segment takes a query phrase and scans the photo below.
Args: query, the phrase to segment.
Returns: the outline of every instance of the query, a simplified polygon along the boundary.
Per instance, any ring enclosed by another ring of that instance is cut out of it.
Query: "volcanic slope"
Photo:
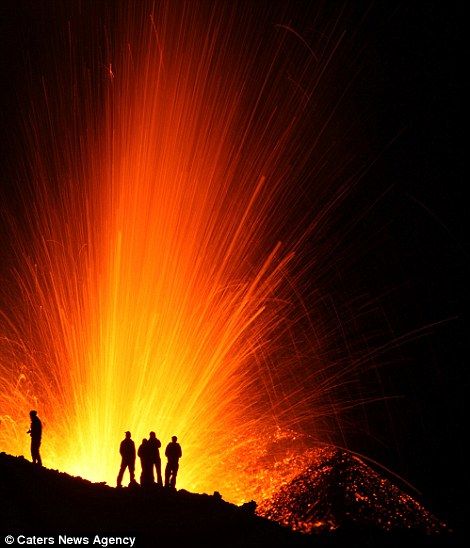
[[[442,522],[412,497],[351,453],[331,447],[311,449],[302,456],[305,464],[302,472],[282,487],[268,500],[262,501],[257,510],[258,514],[283,524],[295,530],[310,534],[318,538],[355,539],[363,545],[375,546],[380,538],[380,545],[394,545],[405,539],[416,545],[454,545],[457,541],[453,532]]]
[[[35,466],[23,458],[0,453],[0,537],[2,541],[6,535],[53,535],[58,545],[58,535],[86,535],[91,545],[95,535],[136,536],[136,548],[169,544],[173,546],[219,546],[223,547],[282,546],[342,547],[347,546],[398,546],[409,540],[413,546],[427,546],[454,545],[453,538],[444,525],[410,497],[349,453],[329,449],[311,450],[309,466],[291,482],[283,487],[269,500],[258,506],[259,517],[254,514],[254,504],[247,504],[240,507],[227,503],[218,495],[195,494],[182,490],[174,492],[159,488],[144,490],[139,487],[118,489],[70,476],[64,473]]]
[[[21,457],[13,457],[0,452],[0,525],[1,541],[7,535],[55,535],[55,544],[59,544],[58,535],[87,535],[91,546],[96,534],[123,535],[136,536],[135,547],[158,546],[166,544],[173,546],[263,546],[306,546],[304,536],[254,514],[254,505],[239,507],[224,501],[217,495],[192,494],[184,490],[169,492],[161,487],[145,491],[139,487],[117,489],[101,484],[97,484],[56,471],[35,466]]]

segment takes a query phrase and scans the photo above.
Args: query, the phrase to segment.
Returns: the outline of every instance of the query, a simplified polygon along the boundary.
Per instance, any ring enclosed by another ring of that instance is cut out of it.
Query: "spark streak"
[[[187,2],[162,2],[152,9],[131,4],[118,12],[112,26],[95,21],[90,32],[101,45],[87,48],[74,39],[73,24],[68,53],[57,56],[54,76],[44,77],[43,100],[35,99],[28,138],[29,164],[24,166],[26,223],[11,229],[16,265],[16,292],[4,301],[1,317],[1,411],[0,448],[15,454],[28,454],[25,430],[28,409],[36,407],[44,423],[44,463],[90,479],[114,483],[118,468],[117,446],[128,428],[137,443],[153,429],[164,443],[177,433],[184,450],[179,485],[194,491],[220,490],[231,501],[266,494],[277,480],[250,469],[247,451],[264,452],[278,425],[287,428],[293,415],[315,417],[330,411],[320,396],[329,393],[322,368],[298,368],[306,352],[289,334],[304,313],[293,305],[291,269],[304,236],[317,228],[338,197],[319,185],[316,215],[309,209],[289,232],[295,206],[303,200],[300,180],[307,161],[316,151],[328,114],[316,115],[309,102],[338,46],[333,32],[322,50],[306,48],[304,39],[292,43],[284,25],[268,24],[271,14],[267,7],[239,13],[240,6]],[[271,31],[264,37],[257,32],[260,22]],[[242,459],[244,465],[229,471],[229,466]]]

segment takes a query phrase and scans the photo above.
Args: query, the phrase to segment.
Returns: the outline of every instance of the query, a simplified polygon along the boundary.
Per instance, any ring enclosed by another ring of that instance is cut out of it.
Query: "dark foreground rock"
[[[224,502],[218,492],[211,496],[191,493],[183,490],[172,492],[158,487],[146,491],[140,487],[117,489],[33,465],[25,459],[0,453],[0,542],[4,545],[7,534],[13,537],[13,546],[24,545],[68,545],[153,547],[166,546],[274,547],[287,546],[331,547],[458,546],[458,537],[414,500],[360,461],[346,453],[331,451],[322,453],[317,451],[305,471],[279,490],[272,499],[261,504],[257,510],[270,520],[254,514],[255,504],[248,504],[240,507]]]
[[[18,546],[18,535],[36,537],[34,544],[39,544],[37,537],[53,538],[55,546],[64,544],[58,535],[88,539],[88,546],[104,546],[95,542],[95,536],[136,537],[135,547],[182,546],[306,546],[306,538],[302,535],[255,515],[252,508],[237,507],[222,500],[220,496],[199,495],[183,491],[171,492],[157,488],[147,491],[138,487],[117,489],[101,484],[97,484],[48,469],[36,467],[24,459],[0,453],[0,541],[4,542],[5,535],[12,535],[15,540],[14,546]]]

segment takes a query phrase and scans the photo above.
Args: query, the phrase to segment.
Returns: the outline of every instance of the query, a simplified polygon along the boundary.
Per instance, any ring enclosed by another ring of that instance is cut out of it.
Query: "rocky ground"
[[[396,546],[403,542],[415,546],[432,546],[457,544],[456,534],[412,496],[389,479],[372,468],[361,459],[351,453],[328,446],[311,450],[302,455],[305,462],[303,471],[288,483],[280,488],[271,499],[262,502],[257,509],[257,513],[297,531],[301,531],[319,540],[336,541],[341,546],[341,539],[350,546],[351,538],[356,546]]]
[[[255,504],[249,504],[239,507],[223,501],[220,495],[193,494],[183,490],[174,492],[159,488],[144,490],[139,487],[116,489],[52,470],[36,467],[23,458],[0,453],[0,542],[13,540],[12,545],[87,544],[91,546],[123,545],[140,547],[177,546],[219,546],[223,547],[280,546],[398,546],[407,541],[413,546],[457,545],[457,541],[448,528],[413,500],[362,463],[341,452],[330,451],[321,458],[318,453],[308,469],[277,493],[272,499],[261,504],[257,511],[265,517],[255,515]]]

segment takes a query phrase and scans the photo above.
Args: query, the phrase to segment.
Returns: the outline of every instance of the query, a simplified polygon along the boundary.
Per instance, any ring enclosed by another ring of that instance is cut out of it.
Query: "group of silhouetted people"
[[[163,486],[160,453],[161,442],[153,431],[149,435],[149,439],[143,439],[137,453],[141,462],[141,471],[140,484],[144,487],[155,485],[154,469],[156,471],[157,485]],[[131,432],[127,431],[124,439],[120,445],[121,464],[117,479],[117,486],[121,487],[125,469],[129,470],[130,484],[136,484],[135,475],[136,447],[131,437]],[[182,456],[182,450],[176,436],[173,436],[165,451],[167,462],[165,470],[165,487],[175,488],[177,475],[179,467],[179,460]],[[42,461],[39,453],[42,435],[42,424],[35,410],[30,410],[31,423],[30,428],[27,432],[31,437],[31,454],[33,463],[42,466]]]
[[[161,443],[154,432],[150,432],[148,440],[144,438],[137,452],[141,462],[141,469],[140,484],[144,487],[155,485],[155,480],[154,471],[156,471],[157,479],[157,485],[163,486],[161,467],[160,449]],[[127,467],[129,470],[131,484],[135,484],[135,469],[136,451],[134,442],[131,438],[131,434],[128,430],[125,434],[125,439],[120,443],[121,464],[117,479],[117,486],[121,487],[124,473]],[[177,437],[173,436],[171,441],[167,446],[165,452],[167,459],[167,464],[165,470],[165,487],[175,488],[176,484],[176,478],[179,467],[179,460],[182,455],[182,450],[180,445],[177,441]]]

